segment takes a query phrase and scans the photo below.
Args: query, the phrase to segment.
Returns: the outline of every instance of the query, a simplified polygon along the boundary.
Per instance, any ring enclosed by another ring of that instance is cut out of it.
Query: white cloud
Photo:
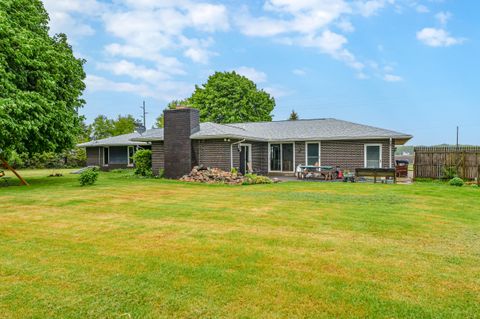
[[[282,87],[276,86],[271,86],[263,88],[264,91],[268,93],[275,98],[278,98],[288,96],[293,94],[294,92],[290,90],[286,89]]]
[[[379,10],[384,8],[387,4],[392,4],[395,2],[392,0],[371,0],[367,1],[356,1],[355,4],[359,13],[363,16],[366,17],[372,16],[377,14]]]
[[[246,77],[256,83],[263,83],[267,81],[267,74],[263,72],[251,67],[242,66],[240,67],[235,69],[235,72]]]
[[[151,97],[159,100],[168,101],[176,99],[182,99],[190,95],[194,88],[192,84],[179,81],[163,81],[159,84],[155,86],[151,86],[144,84],[139,84],[127,82],[120,82],[114,81],[95,75],[87,75],[86,81],[87,91],[92,92],[106,91],[124,93],[130,93],[135,94],[140,97]]]
[[[43,3],[46,9],[49,14],[50,20],[49,26],[52,34],[59,33],[64,33],[71,38],[76,39],[85,36],[90,36],[96,33],[90,24],[89,19],[98,17],[105,9],[105,5],[95,0],[71,0],[67,1],[49,0],[43,0]]]
[[[76,38],[84,36],[90,36],[95,34],[95,30],[89,25],[81,22],[73,18],[69,13],[60,11],[54,11],[50,13],[50,25],[49,23],[51,33],[55,34],[60,33],[65,33],[69,37]]]
[[[364,64],[358,61],[354,55],[351,52],[344,48],[344,46],[348,41],[344,36],[333,32],[329,30],[324,30],[320,36],[306,36],[301,38],[296,41],[299,44],[303,46],[308,47],[318,48],[322,52],[328,54],[334,58],[338,60],[342,61],[351,67],[357,70],[361,70],[364,66]]]
[[[288,23],[274,19],[266,17],[262,17],[256,18],[252,17],[247,13],[245,13],[236,19],[238,20],[236,21],[241,33],[248,36],[269,37],[278,35],[284,33],[288,31]]]
[[[293,70],[292,69],[292,73],[298,76],[305,76],[307,73],[308,72],[304,69],[297,68]]]
[[[429,8],[427,6],[423,5],[419,4],[421,5],[417,5],[415,8],[418,13],[426,13],[430,12]]]
[[[386,74],[383,79],[388,82],[398,82],[403,81],[403,78],[399,76],[391,74]]]
[[[436,14],[435,17],[439,22],[441,25],[445,26],[452,16],[453,15],[449,12],[440,12]]]
[[[446,47],[454,45],[458,45],[464,43],[465,39],[463,38],[456,38],[451,36],[447,31],[443,29],[429,28],[425,28],[418,32],[417,33],[417,39],[423,43],[429,46],[436,47]]]
[[[116,75],[123,76],[128,76],[134,79],[138,79],[146,82],[153,83],[157,83],[160,81],[165,80],[170,78],[169,74],[157,69],[147,67],[143,65],[138,65],[132,62],[125,60],[109,63],[100,63],[97,65],[98,69],[110,71],[112,73]]]
[[[347,33],[354,32],[355,30],[355,29],[351,22],[345,19],[343,19],[336,23],[336,26],[342,31]]]
[[[218,30],[225,31],[229,29],[229,23],[228,19],[227,10],[225,6],[221,5],[215,5],[207,3],[198,3],[190,6],[189,9],[189,17],[191,21],[193,26],[197,27],[202,30],[209,32],[214,32]]]
[[[313,0],[265,0],[262,11],[253,16],[246,7],[240,9],[235,22],[240,31],[246,36],[269,37],[275,42],[286,45],[318,49],[322,53],[327,54],[358,71],[364,69],[364,65],[353,52],[346,48],[348,40],[344,33],[354,32],[355,29],[349,17],[353,15],[360,15],[364,17],[369,17],[377,14],[383,8],[395,4],[395,0],[356,0],[352,1],[338,0],[325,0],[321,1]],[[341,33],[330,31],[337,28]]]
[[[137,84],[126,82],[118,82],[112,81],[102,77],[94,75],[87,75],[85,81],[87,90],[91,92],[104,91],[123,92],[136,94],[140,96],[153,97],[154,95],[153,91],[146,85],[141,84]]]
[[[165,56],[164,52],[175,50],[182,50],[184,56],[197,63],[208,63],[209,58],[216,54],[208,49],[214,42],[210,37],[202,39],[193,38],[187,35],[190,31],[212,33],[218,31],[226,31],[229,27],[227,8],[223,5],[185,1],[168,1],[164,2],[144,0],[139,2],[126,0],[127,6],[117,10],[112,10],[102,16],[107,31],[117,38],[119,42],[109,44],[106,48],[108,53],[114,51],[117,56],[142,58],[142,59],[159,61]]]

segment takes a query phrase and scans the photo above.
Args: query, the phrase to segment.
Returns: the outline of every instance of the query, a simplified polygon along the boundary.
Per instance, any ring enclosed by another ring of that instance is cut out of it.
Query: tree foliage
[[[14,150],[29,153],[49,151],[60,152],[73,146],[81,130],[80,124],[82,119],[78,114],[78,109],[84,105],[81,95],[85,87],[84,82],[85,74],[83,68],[84,60],[75,58],[65,35],[61,34],[51,37],[48,33],[48,15],[40,0],[0,0],[0,149],[8,151]]]
[[[272,121],[272,112],[275,106],[275,102],[274,98],[264,91],[257,88],[256,84],[247,78],[238,74],[234,72],[217,72],[209,77],[208,82],[200,86],[196,86],[195,90],[191,97],[186,101],[187,106],[193,107],[199,109],[201,121],[205,122],[207,121],[219,123],[249,122],[266,121]]]
[[[289,120],[298,120],[299,118],[298,113],[293,110],[292,110],[291,114],[290,112]]]
[[[177,108],[179,106],[188,106],[188,101],[186,100],[174,100],[170,102],[169,102],[164,110],[173,109]],[[163,128],[164,126],[164,116],[163,112],[156,118],[155,127],[159,128]]]
[[[93,122],[90,126],[90,130],[93,138],[97,140],[119,135],[132,133],[140,124],[132,115],[129,114],[125,116],[118,115],[117,119],[110,119],[104,115],[100,115],[95,118]]]

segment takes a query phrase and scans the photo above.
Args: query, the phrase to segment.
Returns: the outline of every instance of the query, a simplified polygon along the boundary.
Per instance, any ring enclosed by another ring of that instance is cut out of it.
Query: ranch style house
[[[164,128],[154,129],[89,142],[77,145],[86,148],[88,165],[99,166],[103,169],[125,168],[134,166],[132,157],[138,149],[152,149],[152,169],[156,175],[162,169],[166,178],[178,178],[189,173],[194,166],[199,165],[218,168],[228,171],[235,167],[242,173],[250,172],[267,175],[293,175],[298,165],[332,166],[352,171],[358,168],[394,168],[395,146],[404,144],[413,137],[407,134],[330,118],[287,121],[257,122],[222,124],[208,122],[200,123],[199,110],[191,108],[179,108],[164,111]]]

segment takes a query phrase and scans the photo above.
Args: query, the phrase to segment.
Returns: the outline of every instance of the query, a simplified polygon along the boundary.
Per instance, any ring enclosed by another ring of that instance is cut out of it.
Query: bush
[[[86,167],[86,149],[76,148],[75,149],[59,153],[50,152],[36,153],[31,154],[11,152],[7,157],[8,162],[16,169],[26,168],[39,169],[50,169],[71,168]]]
[[[147,177],[151,177],[153,176],[152,167],[152,154],[151,150],[139,150],[134,154],[133,158],[135,165],[135,174],[138,175]]]
[[[81,186],[93,185],[97,180],[98,178],[98,170],[95,168],[90,168],[92,169],[88,169],[81,173],[79,180]]]
[[[458,175],[457,168],[454,166],[450,166],[448,167],[444,167],[443,170],[443,178],[449,180],[454,179],[452,178],[458,177]]]
[[[460,178],[459,177],[455,177],[453,178],[449,181],[449,185],[458,187],[462,187],[464,185],[464,181]]]
[[[269,178],[265,176],[262,176],[254,174],[246,174],[245,176],[245,180],[243,183],[244,185],[263,184],[270,184],[274,182]]]

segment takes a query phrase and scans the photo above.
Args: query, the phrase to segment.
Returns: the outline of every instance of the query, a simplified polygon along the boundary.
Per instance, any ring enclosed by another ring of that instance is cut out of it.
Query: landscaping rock
[[[189,174],[184,176],[179,180],[190,182],[214,183],[237,184],[243,184],[244,180],[244,176],[240,173],[236,173],[226,172],[220,169],[216,168],[208,168],[204,166],[195,166]]]

